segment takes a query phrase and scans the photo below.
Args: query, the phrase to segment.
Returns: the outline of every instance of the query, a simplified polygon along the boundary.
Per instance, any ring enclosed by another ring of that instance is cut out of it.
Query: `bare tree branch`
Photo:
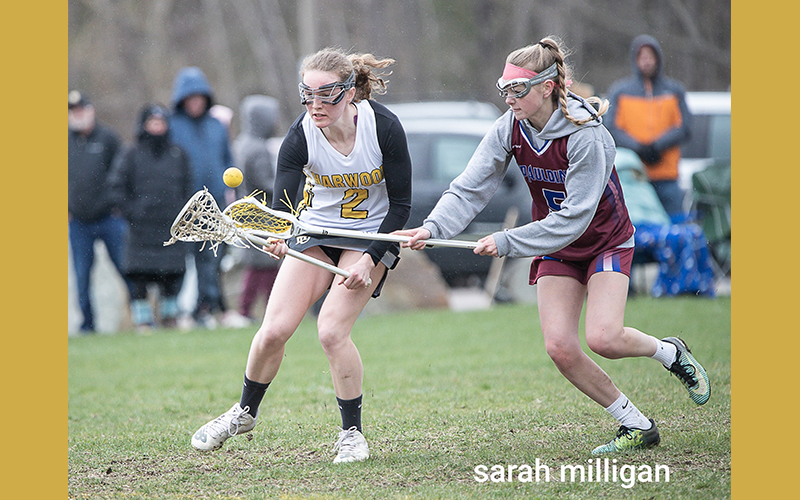
[[[225,24],[221,7],[220,0],[203,0],[204,11],[206,22],[205,29],[210,42],[210,51],[214,60],[213,64],[216,70],[217,80],[216,85],[212,85],[224,102],[232,103],[236,101],[239,95],[228,38],[228,31]],[[208,71],[208,67],[204,71]]]
[[[598,90],[606,89],[614,80],[629,73],[629,44],[633,37],[646,32],[660,40],[669,59],[668,69],[691,90],[710,90],[730,87],[730,3],[726,0],[616,0],[607,3],[588,0],[484,0],[383,2],[375,0],[315,0],[312,14],[318,46],[338,45],[347,50],[370,50],[398,59],[387,100],[418,100],[444,97],[487,100],[503,105],[491,90],[503,59],[510,51],[549,34],[559,35],[576,52],[571,58],[579,79],[588,78]],[[294,97],[301,43],[298,26],[303,14],[295,0],[140,0],[129,2],[114,0],[69,0],[69,84],[87,91],[95,100],[101,119],[123,132],[129,132],[142,102],[167,99],[176,70],[186,64],[203,65],[221,102],[235,107],[246,94],[260,88],[280,98],[283,116],[292,117],[301,110]]]
[[[240,0],[232,2],[240,21],[242,29],[241,31],[245,36],[250,46],[252,52],[258,64],[258,73],[265,85],[274,91],[278,90],[281,86],[278,80],[271,55],[273,46],[270,43],[261,25],[260,18],[253,4],[250,0]]]

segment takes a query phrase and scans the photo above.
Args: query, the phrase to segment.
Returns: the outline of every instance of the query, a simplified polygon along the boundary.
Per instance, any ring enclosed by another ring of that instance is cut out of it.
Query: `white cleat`
[[[252,417],[248,412],[249,407],[241,408],[238,401],[231,409],[222,415],[204,425],[196,431],[191,440],[192,447],[202,451],[211,451],[219,449],[228,438],[251,431],[255,426],[257,418]]]
[[[347,430],[342,430],[339,434],[338,440],[334,446],[334,450],[339,450],[337,455],[332,463],[342,463],[362,461],[369,458],[369,450],[368,445],[363,435],[354,426]]]
[[[251,326],[252,322],[249,318],[240,314],[234,310],[228,310],[223,316],[221,322],[222,326],[226,328],[231,328],[236,329],[245,328]]]

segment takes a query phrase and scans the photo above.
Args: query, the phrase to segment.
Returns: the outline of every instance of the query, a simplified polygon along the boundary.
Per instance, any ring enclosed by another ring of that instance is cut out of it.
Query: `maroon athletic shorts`
[[[546,256],[533,258],[528,282],[532,285],[542,276],[570,276],[585,286],[593,274],[599,272],[620,272],[629,277],[633,258],[634,248],[615,248],[604,252],[592,259],[584,261],[567,261]]]

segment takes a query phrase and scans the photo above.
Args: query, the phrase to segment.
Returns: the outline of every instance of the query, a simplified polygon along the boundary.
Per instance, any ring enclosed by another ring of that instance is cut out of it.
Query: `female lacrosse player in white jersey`
[[[385,91],[384,75],[374,72],[393,63],[392,59],[377,59],[370,54],[345,54],[335,49],[325,49],[304,59],[301,68],[300,98],[306,109],[291,127],[281,147],[275,184],[273,208],[289,211],[286,201],[298,209],[295,197],[304,181],[299,219],[320,226],[386,233],[401,229],[408,219],[411,197],[411,165],[404,131],[398,119],[383,106],[369,99],[372,93]],[[350,336],[351,329],[370,297],[378,297],[387,274],[398,262],[399,247],[394,243],[331,237],[300,236],[288,242],[278,241],[268,249],[281,258],[287,253],[287,246],[351,272],[347,279],[296,259],[287,259],[282,264],[269,299],[264,319],[252,342],[247,362],[241,399],[229,411],[201,427],[192,437],[192,445],[199,450],[217,450],[228,437],[250,431],[255,425],[261,400],[277,373],[284,354],[284,347],[309,308],[328,291],[317,319],[319,338],[328,359],[342,422],[334,463],[364,460],[369,456],[368,446],[362,433],[361,410],[363,368],[359,353]]]

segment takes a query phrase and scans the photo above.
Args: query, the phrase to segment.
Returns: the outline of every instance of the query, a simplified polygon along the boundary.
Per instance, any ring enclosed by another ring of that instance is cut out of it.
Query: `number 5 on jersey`
[[[553,191],[555,190],[542,189],[543,196],[544,196],[550,210],[553,211],[559,211],[561,208],[561,202],[563,202],[566,197],[566,193],[562,191]]]

